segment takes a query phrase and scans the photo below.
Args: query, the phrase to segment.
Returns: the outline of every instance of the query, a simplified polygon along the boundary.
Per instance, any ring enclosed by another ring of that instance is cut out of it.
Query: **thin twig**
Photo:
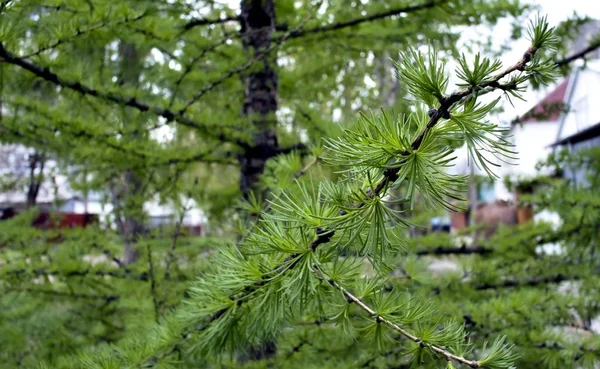
[[[313,28],[302,31],[302,30],[294,32],[288,37],[292,39],[301,37],[306,35],[338,30],[354,26],[367,22],[383,19],[393,16],[414,12],[434,7],[435,6],[448,1],[444,0],[442,1],[431,1],[418,5],[404,6],[386,11],[338,23]]]
[[[123,20],[117,21],[112,24],[106,21],[97,24],[89,27],[85,29],[79,29],[72,35],[68,38],[61,38],[51,44],[41,47],[37,50],[28,54],[19,56],[21,58],[27,59],[40,54],[48,50],[53,49],[67,42],[70,42],[74,39],[100,29],[104,27],[112,26],[116,26],[121,24],[125,24],[129,22],[134,22],[143,18],[147,15],[147,13],[144,13],[132,18],[125,17]]]
[[[320,156],[315,156],[312,160],[307,163],[303,168],[294,174],[294,178],[298,179],[299,178],[305,174],[310,168],[318,162],[321,158]]]
[[[2,43],[0,43],[0,57],[3,61],[20,67],[45,80],[54,84],[80,93],[84,95],[89,95],[107,101],[134,108],[142,112],[151,112],[166,119],[168,121],[176,121],[181,124],[188,127],[197,129],[207,136],[222,142],[241,143],[236,138],[229,136],[214,128],[220,128],[220,125],[209,125],[198,122],[188,117],[182,113],[173,111],[169,109],[151,105],[139,100],[135,97],[121,95],[114,92],[109,92],[101,91],[83,84],[79,81],[72,81],[64,78],[53,72],[47,67],[38,65],[28,61],[14,54],[6,49]]]
[[[369,314],[377,323],[382,323],[414,342],[422,345],[443,356],[448,360],[452,360],[467,365],[472,368],[479,368],[480,366],[478,362],[474,360],[469,360],[463,357],[455,355],[448,351],[442,348],[432,344],[423,342],[420,338],[412,334],[397,324],[387,319],[380,315],[372,308],[332,279],[327,277],[317,266],[313,266],[313,270],[319,278],[326,280],[328,284],[340,291],[348,302],[354,303]]]
[[[103,300],[107,303],[120,300],[120,296],[116,295],[101,295],[87,294],[69,293],[60,291],[39,289],[27,288],[8,288],[5,290],[12,292],[22,292],[43,294],[52,296],[57,297],[62,297],[78,299],[90,299]]]
[[[157,292],[156,287],[156,281],[154,271],[151,248],[149,241],[146,244],[147,249],[148,267],[148,271],[150,283],[151,292],[155,316],[155,320],[158,324],[160,316],[159,304]]]
[[[578,59],[583,58],[588,54],[600,48],[600,42],[596,42],[598,43],[591,44],[586,48],[582,50],[563,59],[556,61],[556,66],[559,67],[570,63]]]
[[[167,285],[166,281],[170,280],[170,269],[175,259],[175,251],[179,237],[181,233],[182,225],[187,211],[189,210],[188,206],[191,196],[186,202],[181,210],[179,218],[175,225],[175,229],[173,233],[171,241],[171,245],[168,253],[164,275],[163,280],[163,299],[161,304],[163,310],[161,314],[164,314],[164,309],[166,305],[167,301]],[[194,188],[198,182],[197,179],[194,183]]]
[[[251,68],[258,62],[265,59],[270,53],[280,46],[292,35],[294,31],[290,31],[280,38],[276,40],[266,49],[254,55],[252,58],[242,65],[229,71],[219,78],[208,84],[197,93],[179,110],[178,114],[182,115],[198,100],[207,93],[211,91],[217,86],[224,82],[233,76],[243,72]],[[307,21],[311,19],[312,15],[304,21],[295,31],[300,30]]]

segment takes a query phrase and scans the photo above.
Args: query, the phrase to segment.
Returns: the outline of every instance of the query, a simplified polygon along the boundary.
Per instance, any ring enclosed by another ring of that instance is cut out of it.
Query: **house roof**
[[[570,144],[574,144],[594,138],[600,136],[600,122],[569,136],[557,141],[550,145],[550,147],[554,147],[559,146]]]
[[[563,108],[569,83],[569,77],[567,77],[551,92],[548,94],[532,108],[526,113],[520,117],[517,121],[521,123],[543,121],[557,121]]]

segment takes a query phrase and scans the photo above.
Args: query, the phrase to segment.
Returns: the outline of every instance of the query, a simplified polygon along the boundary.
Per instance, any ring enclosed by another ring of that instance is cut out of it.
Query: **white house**
[[[103,193],[91,191],[85,196],[81,193],[72,189],[69,183],[68,173],[61,172],[53,159],[48,159],[45,163],[43,177],[37,199],[37,205],[44,209],[53,209],[63,213],[86,214],[97,214],[101,223],[110,226],[114,226],[113,205]],[[34,150],[19,144],[0,145],[0,175],[5,181],[10,182],[17,180],[27,182],[30,174],[29,159]],[[157,199],[151,199],[144,204],[144,209],[148,215],[148,227],[157,228],[173,224],[179,220],[180,208],[171,203],[162,203]],[[187,205],[182,226],[203,234],[207,223],[207,216],[193,200],[185,200],[181,201]],[[4,209],[14,208],[18,211],[26,206],[27,201],[26,190],[20,186],[15,189],[0,191],[0,216]],[[40,172],[38,167],[36,174]]]
[[[595,104],[600,104],[600,58],[590,62],[585,67],[579,67],[575,69],[572,75],[574,82],[574,86],[566,98],[566,102],[570,108],[568,112],[562,118],[557,133],[556,141],[552,145],[553,149],[567,148],[573,151],[578,151],[585,148],[596,146],[600,146],[600,107]],[[583,171],[577,168],[564,168],[564,176],[572,180],[576,183],[581,183],[585,180]]]
[[[586,63],[576,62],[572,72],[566,77],[557,82],[540,101],[514,122],[510,123],[511,141],[519,159],[509,165],[496,162],[501,165],[495,172],[501,178],[508,177],[513,180],[532,178],[538,174],[536,164],[547,157],[552,151],[565,146],[575,150],[585,147],[600,145],[600,109],[596,106],[600,101],[600,48],[586,55]],[[600,31],[600,21],[596,20],[583,25],[577,38],[570,47],[570,55],[587,48],[592,37]],[[490,186],[481,188],[477,198],[484,201],[490,201],[495,199],[514,200],[516,196],[508,190],[501,179]],[[455,172],[466,173],[484,174],[480,169],[468,169],[466,149],[458,152]],[[565,168],[565,175],[576,179],[582,175],[578,171]]]
[[[562,80],[540,101],[526,113],[510,124],[510,141],[514,146],[513,150],[517,152],[518,159],[509,164],[502,164],[497,173],[500,178],[508,177],[512,182],[532,178],[538,174],[537,164],[548,157],[553,150],[551,146],[556,141],[557,133],[564,115],[564,111],[568,97],[575,86],[573,77],[569,76]],[[515,194],[510,192],[502,180],[496,182],[494,188],[495,198],[506,200],[515,200]]]

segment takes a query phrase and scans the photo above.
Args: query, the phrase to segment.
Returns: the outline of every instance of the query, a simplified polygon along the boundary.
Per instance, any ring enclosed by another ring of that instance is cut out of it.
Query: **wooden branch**
[[[458,255],[481,254],[488,254],[493,252],[492,249],[479,246],[475,246],[447,247],[443,247],[439,247],[419,250],[414,253],[419,256],[432,255]]]
[[[425,128],[417,137],[411,146],[411,150],[417,150],[420,146],[423,139],[436,124],[441,119],[450,119],[450,110],[454,104],[459,102],[464,98],[470,95],[476,90],[485,89],[485,88],[496,89],[501,87],[499,81],[503,78],[516,71],[522,71],[537,51],[536,47],[530,46],[519,61],[505,70],[499,73],[490,80],[483,82],[476,86],[467,88],[453,93],[440,99],[440,105],[437,109],[433,109],[430,119]]]
[[[593,44],[591,44],[586,48],[581,51],[571,55],[563,59],[556,61],[556,66],[558,67],[566,65],[578,59],[584,58],[586,55],[600,48],[600,42]]]
[[[212,25],[221,24],[229,22],[240,22],[240,16],[228,16],[224,18],[211,19],[203,18],[195,18],[186,23],[183,27],[183,30],[186,31],[198,26]]]
[[[141,101],[134,97],[128,97],[112,92],[103,92],[83,84],[78,81],[71,81],[64,78],[51,71],[48,67],[40,66],[15,55],[6,49],[2,43],[0,43],[0,57],[3,61],[20,67],[41,78],[58,86],[78,92],[82,94],[92,96],[110,102],[116,103],[123,106],[131,107],[142,112],[151,112],[170,121],[175,121],[185,126],[199,130],[208,137],[210,137],[222,142],[228,142],[239,144],[239,140],[234,139],[215,129],[219,127],[218,125],[211,126],[197,122],[184,115],[184,112],[176,112],[169,109],[150,105]]]
[[[307,163],[303,168],[294,174],[294,178],[297,179],[304,175],[304,174],[308,172],[312,166],[316,164],[321,158],[322,157],[316,156],[313,159]]]
[[[114,271],[92,270],[88,269],[80,270],[61,271],[53,270],[46,270],[37,268],[32,270],[22,269],[11,270],[6,272],[7,275],[24,275],[30,273],[37,275],[44,276],[78,277],[90,276],[105,277],[110,277],[143,281],[147,281],[148,277],[147,273],[136,274],[128,270],[124,272]]]
[[[530,287],[537,286],[545,284],[556,284],[565,281],[572,281],[580,279],[578,276],[566,276],[562,274],[559,274],[554,276],[536,277],[521,281],[513,279],[505,280],[498,283],[486,283],[478,285],[474,287],[477,290],[499,289],[502,288],[525,287]]]
[[[75,38],[88,34],[102,28],[109,26],[114,26],[131,22],[137,21],[143,18],[149,14],[145,12],[133,18],[126,17],[119,21],[117,21],[112,24],[105,20],[95,25],[89,27],[85,29],[79,29],[72,35],[68,38],[61,38],[54,42],[45,46],[41,47],[35,51],[25,55],[18,56],[23,59],[27,59],[40,54],[48,50],[53,49],[67,42],[71,41]]]
[[[307,152],[307,146],[303,143],[299,143],[297,144],[292,145],[285,147],[278,147],[275,152],[273,156],[284,155],[288,154],[294,151],[298,151],[301,155],[305,155]]]
[[[153,305],[155,316],[155,322],[158,323],[160,316],[160,305],[157,292],[156,280],[154,270],[154,266],[151,247],[149,241],[146,245],[147,256],[148,266],[148,272]]]
[[[217,156],[213,156],[213,148],[204,152],[195,154],[188,157],[166,158],[163,156],[154,156],[143,151],[139,151],[132,149],[128,149],[111,141],[110,138],[114,138],[117,134],[97,134],[91,133],[67,121],[61,121],[66,128],[59,131],[68,134],[74,138],[85,138],[91,141],[95,141],[117,151],[138,157],[142,159],[150,161],[150,163],[146,162],[142,163],[143,167],[152,166],[158,166],[180,164],[201,162],[210,163],[224,164],[228,165],[237,163]],[[28,137],[22,133],[6,125],[0,124],[0,127],[9,131],[17,137],[26,138]],[[53,121],[54,117],[39,110],[32,109],[36,114],[40,114]],[[50,128],[33,124],[35,130],[46,130],[55,134]],[[39,135],[35,135],[36,140]]]
[[[429,1],[419,5],[405,6],[388,10],[388,11],[378,13],[363,17],[352,19],[354,20],[345,21],[329,25],[317,27],[301,31],[292,32],[289,37],[291,39],[297,38],[308,35],[338,30],[358,25],[363,23],[370,22],[390,17],[414,12],[425,9],[431,8],[447,1]]]
[[[266,59],[269,54],[279,47],[295,32],[301,31],[303,25],[299,25],[297,29],[286,33],[281,37],[273,41],[273,43],[267,48],[258,52],[254,55],[245,63],[224,73],[221,77],[211,82],[203,88],[198,91],[180,110],[178,114],[182,115],[196,102],[204,95],[230,78],[252,68],[257,63]]]
[[[319,277],[327,281],[329,285],[335,288],[341,292],[349,303],[354,303],[371,316],[375,322],[385,325],[389,327],[415,343],[420,344],[434,352],[440,354],[445,357],[448,361],[452,360],[466,365],[472,368],[479,368],[480,366],[478,362],[474,360],[469,360],[460,356],[455,355],[438,346],[424,342],[418,337],[414,335],[395,323],[378,314],[376,311],[333,280],[329,278],[316,266],[312,269]]]
[[[20,288],[7,288],[6,290],[10,292],[22,292],[43,294],[52,296],[57,297],[79,299],[103,300],[107,303],[118,301],[121,297],[117,295],[104,295],[86,294],[70,293],[59,291],[28,288],[18,289]]]

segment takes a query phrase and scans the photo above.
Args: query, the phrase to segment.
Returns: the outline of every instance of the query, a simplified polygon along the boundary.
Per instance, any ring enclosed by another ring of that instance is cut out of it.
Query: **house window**
[[[493,202],[495,199],[495,188],[493,183],[487,182],[483,182],[478,186],[477,197],[477,201],[482,202]]]
[[[575,116],[576,124],[578,130],[584,127],[590,123],[588,117],[588,109],[589,109],[587,96],[583,97],[573,104],[573,108],[575,112]]]

